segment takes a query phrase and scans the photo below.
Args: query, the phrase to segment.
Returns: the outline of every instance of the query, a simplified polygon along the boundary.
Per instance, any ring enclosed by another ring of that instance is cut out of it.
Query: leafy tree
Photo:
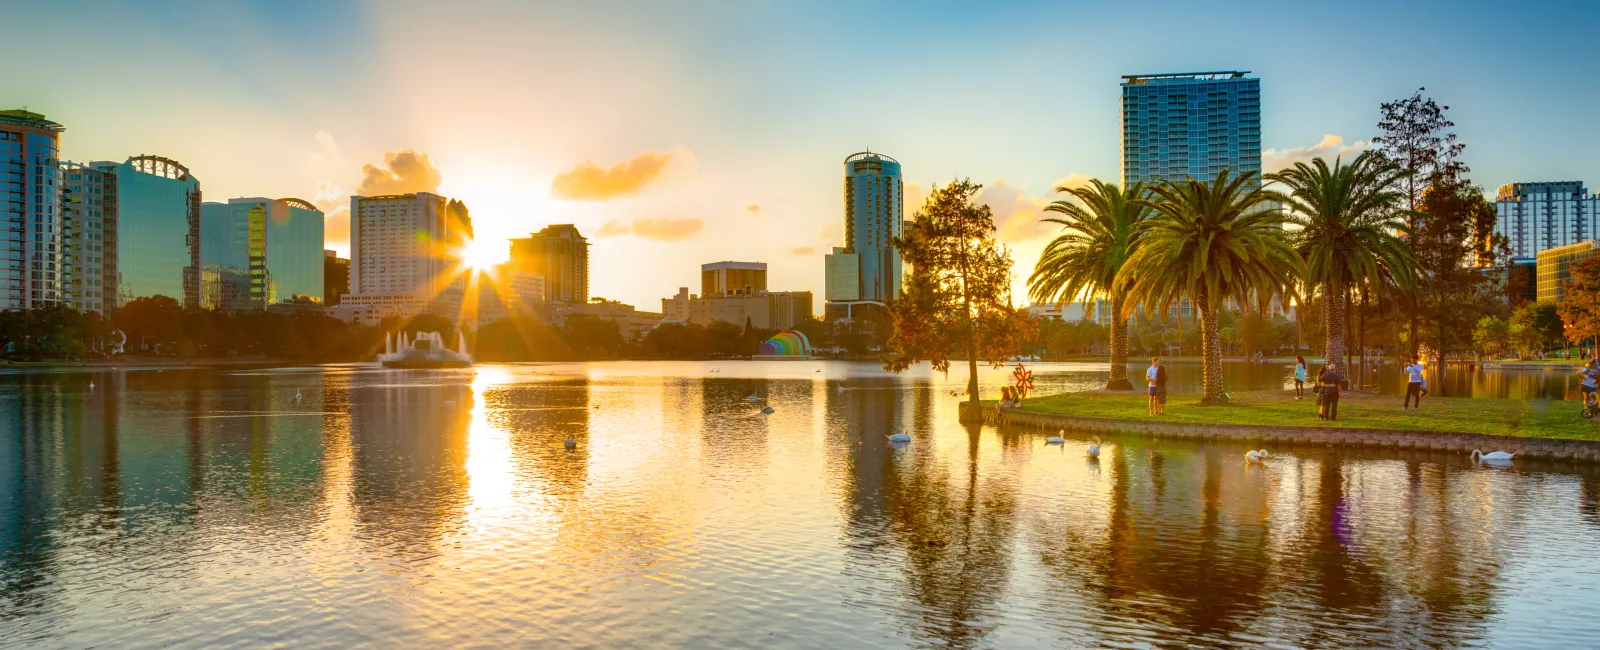
[[[1473,338],[1478,350],[1485,355],[1492,358],[1503,356],[1509,345],[1511,332],[1509,323],[1495,315],[1481,317],[1474,330]]]
[[[1270,205],[1278,196],[1251,186],[1255,172],[1233,176],[1226,169],[1209,183],[1190,178],[1182,182],[1167,181],[1153,188],[1152,216],[1141,222],[1142,243],[1124,265],[1117,281],[1127,287],[1130,303],[1142,305],[1147,312],[1165,313],[1184,296],[1190,297],[1197,311],[1201,335],[1203,404],[1225,403],[1222,386],[1221,351],[1218,335],[1218,309],[1224,299],[1266,310],[1274,297],[1285,295],[1303,265],[1281,230],[1285,219]]]
[[[1392,284],[1406,290],[1414,285],[1416,263],[1402,235],[1408,232],[1401,206],[1404,198],[1399,185],[1407,177],[1399,165],[1374,152],[1363,152],[1347,165],[1337,158],[1331,169],[1322,157],[1266,177],[1287,186],[1288,221],[1300,227],[1291,238],[1306,264],[1305,285],[1327,299],[1324,312],[1327,356],[1335,360],[1346,357],[1348,324],[1345,301],[1353,287]]]
[[[1055,190],[1077,200],[1058,200],[1046,207],[1046,211],[1062,215],[1043,220],[1061,225],[1064,231],[1046,246],[1029,279],[1030,297],[1037,302],[1066,303],[1098,295],[1106,295],[1114,314],[1123,314],[1126,290],[1116,284],[1117,274],[1139,243],[1139,223],[1151,213],[1150,206],[1142,201],[1147,193],[1142,182],[1130,183],[1125,193],[1117,185],[1096,179],[1087,187],[1059,187]],[[1105,388],[1109,390],[1131,390],[1133,386],[1127,375],[1128,331],[1126,318],[1114,317],[1110,325],[1110,373]]]
[[[1587,342],[1594,342],[1600,335],[1600,256],[1584,258],[1572,264],[1569,268],[1570,279],[1565,282],[1563,299],[1558,306],[1558,313],[1563,323],[1563,332],[1567,340],[1580,346]],[[1600,352],[1600,344],[1595,349]]]
[[[1021,351],[1032,337],[1033,319],[1011,305],[1011,256],[997,241],[991,208],[971,202],[982,186],[965,179],[932,190],[905,236],[892,240],[906,262],[913,266],[902,296],[892,304],[893,332],[881,357],[886,369],[898,372],[921,360],[928,360],[937,371],[948,372],[952,353],[964,353],[969,365],[968,393],[974,411],[978,404],[977,365],[980,356],[996,368]]]
[[[1423,345],[1435,352],[1434,362],[1441,372],[1448,354],[1472,350],[1474,328],[1483,315],[1497,314],[1505,303],[1496,284],[1492,268],[1479,266],[1474,232],[1482,219],[1493,219],[1494,207],[1481,194],[1462,179],[1441,179],[1442,184],[1429,188],[1419,206],[1425,216],[1410,243],[1422,276],[1427,278],[1413,300],[1412,318],[1418,325],[1412,345]],[[1437,390],[1442,397],[1446,388],[1442,383]]]

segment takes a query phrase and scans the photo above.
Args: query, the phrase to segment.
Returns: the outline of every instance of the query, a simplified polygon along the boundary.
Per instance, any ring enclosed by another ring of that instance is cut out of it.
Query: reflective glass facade
[[[901,167],[894,159],[880,154],[865,152],[849,156],[845,162],[845,252],[856,256],[859,264],[857,274],[859,300],[886,301],[897,298],[901,289],[903,265],[899,252],[891,243],[892,238],[901,236],[903,231],[903,189]],[[829,281],[830,286],[844,281],[839,277]]]
[[[1600,208],[1600,195],[1588,193],[1581,181],[1529,182],[1507,184],[1499,188],[1495,202],[1497,213],[1496,232],[1506,237],[1514,258],[1532,258],[1544,251],[1600,238],[1600,222],[1595,217]]]
[[[1600,253],[1600,243],[1593,241],[1585,241],[1541,251],[1537,256],[1537,267],[1536,290],[1538,300],[1542,302],[1559,302],[1564,299],[1566,281],[1570,279],[1570,269],[1572,265],[1584,259]]]
[[[199,277],[198,268],[201,190],[199,182],[181,165],[165,159],[140,156],[121,164],[116,170],[118,227],[117,249],[120,275],[118,298],[122,304],[136,298],[162,295],[174,298],[187,306],[199,304]]]
[[[205,203],[202,209],[201,228],[201,305],[206,308],[233,310],[264,309],[280,303],[321,304],[324,297],[323,214],[305,202],[293,199],[240,198],[224,203]]]
[[[48,304],[60,304],[69,302],[67,287],[70,280],[66,234],[68,223],[63,210],[58,157],[59,135],[65,128],[41,115],[23,110],[0,110],[0,194],[0,309],[27,309]]]
[[[1122,86],[1122,184],[1135,180],[1157,180],[1212,179],[1225,168],[1236,175],[1251,171],[1258,174],[1254,187],[1260,187],[1261,157],[1260,79],[1244,77],[1249,71],[1212,72],[1125,76]]]

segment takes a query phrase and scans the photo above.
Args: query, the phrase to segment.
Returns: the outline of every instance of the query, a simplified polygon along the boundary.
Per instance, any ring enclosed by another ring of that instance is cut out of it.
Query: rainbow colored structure
[[[806,336],[801,332],[794,330],[784,330],[761,344],[755,358],[782,359],[806,359],[812,357],[812,348]]]

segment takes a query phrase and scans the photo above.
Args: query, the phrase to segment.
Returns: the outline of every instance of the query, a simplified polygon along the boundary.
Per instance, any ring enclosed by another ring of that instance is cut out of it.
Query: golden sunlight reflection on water
[[[17,424],[0,439],[0,644],[33,646],[390,645],[1033,647],[1276,643],[1304,647],[1445,645],[1583,646],[1600,634],[1600,523],[1596,467],[1519,462],[1511,469],[1485,468],[1455,456],[1312,449],[1277,449],[1265,465],[1246,465],[1239,446],[1108,436],[1098,459],[1086,458],[1082,437],[1048,447],[1041,432],[964,427],[955,422],[959,381],[923,371],[892,377],[871,364],[784,362],[489,365],[460,371],[404,372],[358,367],[238,371],[33,372],[0,374],[0,421]],[[1102,380],[1096,366],[1042,364],[1036,380],[1047,391],[1081,388]],[[985,370],[986,392],[1006,379],[1003,370]],[[905,431],[914,442],[892,446],[886,436]]]

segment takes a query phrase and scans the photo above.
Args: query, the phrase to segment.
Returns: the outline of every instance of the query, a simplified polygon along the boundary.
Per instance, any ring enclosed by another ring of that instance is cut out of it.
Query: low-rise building
[[[690,294],[687,287],[680,287],[676,296],[662,299],[664,315],[693,323],[706,323],[718,320],[742,326],[748,323],[757,329],[789,329],[813,316],[812,306],[813,296],[810,291],[786,292],[763,291],[752,295],[726,295],[706,297]]]
[[[1570,266],[1584,259],[1600,254],[1600,242],[1590,240],[1540,251],[1537,256],[1537,296],[1539,301],[1560,302],[1565,296],[1565,282],[1570,279]]]

